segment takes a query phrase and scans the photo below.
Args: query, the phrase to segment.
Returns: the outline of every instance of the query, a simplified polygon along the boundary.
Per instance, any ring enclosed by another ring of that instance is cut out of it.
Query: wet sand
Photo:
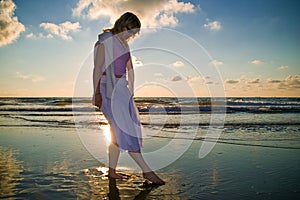
[[[146,184],[140,173],[121,163],[119,171],[129,175],[129,179],[119,180],[109,180],[106,176],[106,168],[90,154],[82,144],[75,129],[69,128],[0,127],[0,153],[1,157],[0,168],[1,183],[0,188],[0,198],[29,199],[164,199],[296,199],[300,197],[300,158],[298,149],[280,149],[263,147],[226,144],[216,144],[213,150],[203,159],[199,159],[198,154],[202,141],[195,141],[185,154],[173,163],[157,172],[167,183],[163,186],[155,187]],[[145,140],[145,150],[150,149],[157,145],[168,141],[164,138],[152,138]]]

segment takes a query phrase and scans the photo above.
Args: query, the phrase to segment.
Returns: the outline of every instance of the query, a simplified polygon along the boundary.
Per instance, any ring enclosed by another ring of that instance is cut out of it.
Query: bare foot
[[[143,177],[148,180],[152,182],[154,184],[159,185],[163,185],[166,183],[161,179],[152,171],[150,172],[143,173]]]
[[[117,179],[124,179],[128,178],[128,175],[124,174],[120,174],[115,172],[117,171],[113,168],[109,168],[108,173],[108,175],[106,175],[110,178]]]
[[[124,179],[128,178],[128,176],[124,176],[116,173],[109,173],[108,176],[109,178],[118,179]]]

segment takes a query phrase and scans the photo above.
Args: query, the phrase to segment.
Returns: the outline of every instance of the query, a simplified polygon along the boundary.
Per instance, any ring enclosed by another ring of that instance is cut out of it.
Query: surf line
[[[190,140],[195,140],[209,142],[216,142],[222,144],[240,145],[241,146],[253,146],[267,148],[287,149],[295,149],[300,150],[300,147],[292,147],[280,146],[266,145],[256,144],[242,143],[238,143],[223,141],[217,140],[219,139],[209,138],[211,139],[203,138],[194,138],[176,137],[158,136],[153,135],[152,137],[168,139],[173,139]]]

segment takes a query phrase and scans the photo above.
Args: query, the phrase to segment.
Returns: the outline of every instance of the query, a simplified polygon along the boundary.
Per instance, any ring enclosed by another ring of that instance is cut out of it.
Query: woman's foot
[[[118,179],[125,179],[129,177],[126,175],[124,175],[116,173],[116,170],[111,168],[109,168],[108,175],[109,178]]]
[[[149,171],[151,172],[147,172],[143,173],[143,177],[148,180],[152,182],[153,184],[158,185],[164,185],[165,183],[165,181],[164,181],[157,176],[153,171]]]
[[[109,173],[108,176],[109,178],[118,179],[125,179],[129,177],[125,176],[115,173]]]

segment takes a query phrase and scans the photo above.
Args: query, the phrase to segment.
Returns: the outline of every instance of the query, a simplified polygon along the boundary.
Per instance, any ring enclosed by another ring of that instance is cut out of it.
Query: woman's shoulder
[[[110,32],[104,32],[98,35],[98,41],[101,42],[102,42],[107,39],[107,38],[112,37],[113,34]]]

